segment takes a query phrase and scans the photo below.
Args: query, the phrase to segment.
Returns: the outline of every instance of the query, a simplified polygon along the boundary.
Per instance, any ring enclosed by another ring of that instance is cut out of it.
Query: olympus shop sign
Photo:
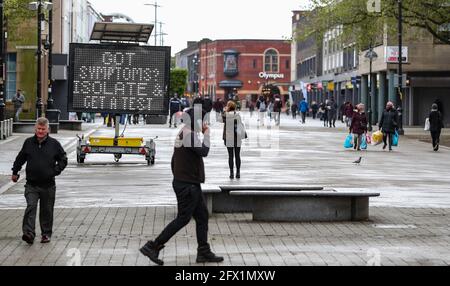
[[[272,80],[280,79],[284,79],[284,74],[275,74],[263,72],[261,72],[260,74],[259,72],[259,77],[262,78],[267,79],[265,80],[270,79],[274,79]]]

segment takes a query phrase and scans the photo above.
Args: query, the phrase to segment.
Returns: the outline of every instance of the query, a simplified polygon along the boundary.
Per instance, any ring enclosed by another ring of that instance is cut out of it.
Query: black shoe
[[[50,243],[51,239],[51,237],[46,235],[43,235],[41,239],[41,243],[43,244]]]
[[[160,250],[164,248],[164,245],[158,245],[154,242],[152,241],[148,241],[140,250],[140,251],[143,255],[147,256],[150,260],[158,265],[162,266],[165,263],[160,259],[158,259],[159,254]]]
[[[31,245],[34,243],[34,236],[30,234],[23,234],[22,239],[24,241],[28,244]]]
[[[224,258],[222,257],[216,256],[211,250],[209,244],[207,244],[207,245],[199,247],[198,248],[196,263],[214,263],[223,262]]]
[[[232,179],[234,179],[234,171],[232,170],[230,170],[230,174],[229,178]]]
[[[389,151],[393,151],[394,150],[390,147],[389,146]]]
[[[384,151],[386,149],[387,145],[388,144],[384,144],[383,149]]]
[[[236,173],[236,178],[239,179],[241,178],[240,174],[240,170],[238,169]]]

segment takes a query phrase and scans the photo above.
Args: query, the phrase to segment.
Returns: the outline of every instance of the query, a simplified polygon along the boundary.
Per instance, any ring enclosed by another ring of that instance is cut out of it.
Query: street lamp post
[[[53,85],[52,78],[52,68],[53,64],[52,59],[52,54],[53,40],[52,36],[53,30],[53,16],[52,9],[50,9],[49,12],[49,18],[48,22],[49,26],[48,47],[48,92],[47,109],[49,110],[53,110],[54,108],[54,101],[52,95],[52,83]],[[53,1],[49,0],[50,4]]]
[[[369,123],[368,127],[368,131],[372,132],[372,108],[371,103],[373,94],[372,93],[373,80],[372,76],[372,72],[373,60],[376,60],[378,57],[377,53],[373,50],[373,47],[371,43],[369,50],[366,54],[365,57],[369,59],[370,63],[369,70],[369,89],[368,108],[368,123]]]
[[[4,44],[5,40],[4,35],[5,35],[3,25],[4,27],[3,14],[3,9],[4,1],[0,0],[0,34],[1,32],[0,39],[0,121],[4,121],[5,119],[5,95],[4,91],[5,79],[4,69],[5,57],[5,53]]]
[[[37,5],[37,9],[38,13],[37,18],[38,35],[37,40],[37,95],[36,108],[37,116],[39,119],[42,115],[42,105],[43,107],[42,98],[42,76],[41,72],[42,52],[42,45],[41,41],[42,35],[42,21],[43,17],[42,8],[42,2],[38,0]]]
[[[29,3],[29,9],[37,12],[37,26],[38,30],[37,45],[37,93],[36,108],[37,118],[42,117],[42,109],[43,105],[42,100],[42,75],[41,71],[42,65],[42,23],[44,20],[44,15],[43,10],[51,10],[54,5],[50,2],[44,2],[40,0],[38,1]]]
[[[403,31],[402,22],[402,0],[398,0],[398,30],[399,52],[399,57],[398,62],[399,60],[398,73],[398,85],[399,83],[398,90],[398,109],[397,109],[399,117],[399,131],[398,131],[400,135],[404,135],[403,124],[403,117],[402,113],[403,113],[402,107],[403,93],[403,69],[402,65],[403,61],[402,44],[402,35]]]

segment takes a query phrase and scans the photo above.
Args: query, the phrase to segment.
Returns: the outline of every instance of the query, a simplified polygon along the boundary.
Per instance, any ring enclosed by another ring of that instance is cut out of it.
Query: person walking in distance
[[[25,140],[24,144],[15,161],[12,170],[12,182],[17,183],[19,179],[19,172],[24,164],[27,163],[26,170],[26,175],[25,196],[27,204],[22,226],[23,234],[22,239],[30,245],[34,243],[35,235],[35,226],[38,203],[40,211],[39,216],[41,231],[41,243],[49,243],[53,232],[53,218],[56,188],[55,177],[60,175],[67,165],[67,158],[66,153],[60,143],[55,139],[49,136],[49,121],[45,118],[39,118],[36,122],[34,136]]]
[[[350,126],[350,133],[355,135],[354,136],[354,149],[360,151],[361,149],[361,145],[363,138],[367,133],[368,129],[368,121],[367,117],[365,113],[365,105],[361,103],[361,104],[357,105],[357,109],[352,116],[353,120]]]
[[[276,126],[279,126],[280,124],[282,108],[283,102],[282,104],[282,100],[280,96],[281,95],[275,95],[273,105],[273,109],[275,121]]]
[[[261,97],[258,102],[257,105],[258,111],[259,113],[259,117],[258,122],[259,120],[259,126],[264,126],[265,124],[265,118],[267,111],[267,104],[265,99],[263,98],[265,97]]]
[[[19,89],[16,94],[17,95],[13,97],[12,101],[14,105],[14,109],[15,113],[14,119],[17,123],[18,122],[23,109],[23,105],[25,101],[25,98],[22,92],[23,91]]]
[[[308,110],[309,112],[309,108],[308,104],[304,98],[303,99],[300,104],[300,107],[299,107],[302,118],[302,124],[305,124],[306,122],[306,117]]]
[[[354,109],[352,104],[353,103],[347,102],[344,109],[345,122],[347,127],[350,127],[352,124],[352,120],[354,112]]]
[[[213,108],[213,103],[209,95],[207,94],[204,99],[203,107],[207,113],[206,116],[205,120],[208,125],[211,125],[211,117],[210,119],[211,112]]]
[[[163,260],[159,259],[159,254],[166,244],[175,234],[189,223],[192,217],[195,219],[197,240],[198,245],[196,263],[215,262],[222,262],[224,258],[215,255],[211,250],[208,240],[208,211],[201,187],[201,184],[205,182],[205,171],[203,159],[208,156],[210,148],[210,130],[207,124],[203,121],[206,111],[201,109],[200,104],[194,105],[194,107],[188,110],[182,115],[183,126],[177,135],[171,165],[174,178],[172,184],[177,198],[178,210],[177,217],[168,225],[165,228],[154,241],[148,241],[139,251],[153,262],[159,265],[164,265]],[[203,132],[203,143],[200,138]]]
[[[229,157],[229,161],[230,179],[234,179],[234,157],[236,161],[236,178],[240,180],[241,159],[240,155],[242,143],[242,141],[246,136],[246,132],[239,113],[236,111],[236,107],[235,103],[230,101],[227,105],[225,112],[223,116],[224,127],[223,132],[223,137],[224,143],[227,148]]]
[[[299,108],[297,103],[294,101],[291,107],[292,115],[293,119],[295,120],[297,117],[298,108]]]
[[[182,107],[181,101],[179,100],[177,95],[175,94],[170,100],[169,106],[170,110],[169,128],[173,127],[172,126],[172,120],[174,120],[174,125],[175,129],[177,127],[177,123],[176,114],[177,113],[180,111],[181,111]]]
[[[439,149],[441,131],[444,126],[443,118],[442,113],[437,109],[439,108],[437,104],[433,104],[431,112],[429,116],[430,127],[430,131],[432,139],[433,148],[436,153]]]
[[[337,108],[338,108],[337,104],[334,99],[334,97],[330,97],[332,98],[328,101],[327,107],[328,113],[329,126],[330,128],[334,127],[335,129],[336,125],[335,125],[337,118]]]
[[[389,144],[389,151],[392,151],[393,137],[393,136],[395,132],[398,128],[398,114],[394,108],[394,104],[392,102],[388,102],[386,106],[386,108],[383,113],[379,124],[379,128],[383,133],[383,140],[384,144],[383,149],[384,151]]]

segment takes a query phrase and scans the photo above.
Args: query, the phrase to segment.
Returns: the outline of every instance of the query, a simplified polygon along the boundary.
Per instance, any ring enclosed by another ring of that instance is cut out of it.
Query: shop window
[[[17,54],[15,53],[8,53],[7,56],[7,71],[6,94],[6,98],[7,100],[11,100],[15,95],[17,90],[17,84],[16,80],[17,74],[16,65],[17,67]]]

